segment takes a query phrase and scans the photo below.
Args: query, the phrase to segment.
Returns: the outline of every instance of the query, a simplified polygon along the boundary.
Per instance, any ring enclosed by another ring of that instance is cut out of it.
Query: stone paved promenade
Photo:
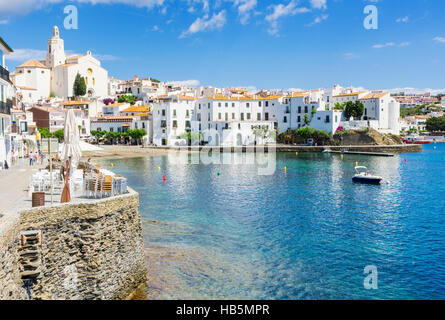
[[[15,206],[24,198],[28,196],[27,193],[28,186],[31,176],[41,168],[44,166],[38,165],[30,166],[28,159],[20,159],[18,164],[13,166],[8,170],[0,170],[0,215],[6,215],[14,211]]]

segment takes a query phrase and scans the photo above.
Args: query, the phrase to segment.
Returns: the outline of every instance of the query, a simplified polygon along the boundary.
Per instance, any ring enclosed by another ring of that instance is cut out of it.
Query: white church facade
[[[108,71],[101,66],[101,62],[92,55],[90,51],[83,55],[71,54],[73,55],[66,55],[64,47],[64,41],[60,36],[58,26],[53,27],[52,37],[48,41],[48,49],[46,59],[41,61],[31,60],[18,67],[12,78],[14,83],[18,88],[22,87],[27,91],[34,89],[35,93],[33,99],[44,99],[51,95],[65,99],[74,96],[73,91],[73,86],[75,78],[78,73],[85,78],[86,86],[86,97],[95,97],[100,98],[105,97],[108,93]]]

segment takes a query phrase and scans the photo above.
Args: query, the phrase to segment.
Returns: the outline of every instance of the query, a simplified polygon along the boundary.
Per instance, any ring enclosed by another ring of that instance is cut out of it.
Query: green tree
[[[310,124],[311,120],[309,118],[307,113],[305,113],[303,118],[304,126],[308,126]]]
[[[91,134],[96,138],[97,142],[106,135],[107,132],[105,131],[101,131],[93,130],[92,129]]]
[[[355,103],[354,114],[353,116],[357,119],[361,118],[364,114],[364,105],[361,101],[357,100]]]
[[[353,118],[355,104],[351,101],[346,101],[348,102],[344,103],[344,115],[346,120],[349,120],[352,116]]]
[[[305,143],[309,139],[314,139],[315,143],[323,145],[332,142],[332,137],[327,131],[323,130],[319,130],[312,128],[308,127],[304,127],[296,130],[290,130],[290,129],[285,132],[278,135],[278,142],[287,144],[292,143]]]
[[[131,95],[123,95],[119,96],[118,101],[118,103],[128,103],[132,105],[134,105],[137,99],[134,95],[130,94]]]
[[[334,107],[334,110],[343,110],[345,109],[345,105],[343,104],[339,104],[341,103],[337,102]]]
[[[344,115],[347,120],[349,120],[352,116],[355,120],[363,116],[364,112],[364,104],[360,101],[356,101],[355,103],[351,101],[347,101],[344,105]]]
[[[86,85],[84,77],[83,77],[78,73],[77,73],[73,86],[73,93],[75,97],[84,96],[86,93]]]
[[[128,135],[129,136],[134,140],[135,140],[138,145],[139,145],[140,140],[147,134],[145,130],[143,129],[130,129],[126,131]]]
[[[58,142],[62,142],[64,139],[64,129],[60,129],[58,130],[53,133],[53,137],[57,138],[60,141]]]
[[[52,133],[50,132],[48,128],[39,128],[38,130],[42,138],[50,138],[52,137]]]
[[[445,117],[433,117],[426,120],[426,129],[431,132],[445,131]]]
[[[264,139],[270,138],[274,136],[274,132],[269,130],[269,126],[265,125],[261,126],[262,125],[256,125],[258,126],[253,126],[253,133],[255,136],[260,138],[262,143],[264,143]]]

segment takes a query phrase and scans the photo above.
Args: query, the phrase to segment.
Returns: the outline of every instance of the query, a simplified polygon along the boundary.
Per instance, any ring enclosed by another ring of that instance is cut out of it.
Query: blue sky
[[[32,57],[42,58],[53,26],[58,24],[67,52],[82,53],[90,50],[101,59],[103,66],[109,70],[109,75],[124,79],[130,78],[134,75],[149,76],[167,81],[194,80],[202,85],[225,86],[250,86],[258,88],[300,88],[304,89],[329,87],[337,82],[345,86],[361,86],[369,89],[412,88],[445,88],[445,24],[443,16],[445,1],[429,0],[276,0],[77,0],[70,1],[53,0],[0,0],[0,35],[16,52],[7,62],[10,69]],[[74,4],[78,10],[78,30],[65,30],[63,24],[66,14],[62,11],[67,4]],[[366,30],[362,22],[366,16],[363,12],[366,5],[375,5],[378,10],[378,30]]]

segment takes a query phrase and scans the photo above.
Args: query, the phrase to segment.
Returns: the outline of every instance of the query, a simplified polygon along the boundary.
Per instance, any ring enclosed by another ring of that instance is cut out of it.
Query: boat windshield
[[[361,166],[357,166],[359,167],[355,167],[355,170],[357,174],[361,174],[368,173],[368,171],[367,167]]]

